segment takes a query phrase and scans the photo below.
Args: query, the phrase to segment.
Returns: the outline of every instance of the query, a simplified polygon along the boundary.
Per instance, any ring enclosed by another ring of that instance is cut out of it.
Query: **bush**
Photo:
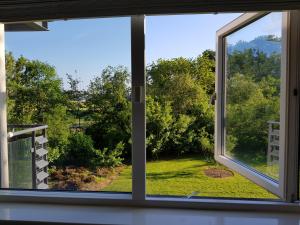
[[[200,136],[200,142],[202,150],[203,153],[207,153],[208,155],[211,154],[212,156],[214,149],[214,141],[212,136],[207,132],[206,132],[204,128],[202,128]]]
[[[109,150],[108,148],[103,148],[105,149],[96,151],[96,157],[97,158],[93,159],[92,163],[94,167],[100,166],[103,167],[113,167],[118,166],[122,164],[123,158],[121,158],[121,156],[124,150],[124,143],[120,142],[119,142],[113,150]]]
[[[146,110],[147,122],[147,141],[146,139],[147,146],[146,151],[147,149],[147,158],[157,158],[165,149],[165,145],[168,140],[170,136],[173,119],[172,114],[172,109],[169,102],[165,102],[164,104],[160,103],[150,96],[147,96],[147,102],[146,106],[147,106]]]
[[[54,112],[48,113],[45,116],[45,124],[47,124],[48,125],[47,134],[49,141],[48,146],[49,152],[48,156],[49,160],[52,164],[53,165],[59,165],[63,160],[64,155],[64,151],[68,142],[68,138],[70,134],[69,129],[69,127],[72,121],[71,120],[68,116],[66,112],[67,108],[64,106],[59,106],[52,110]]]
[[[83,166],[87,167],[91,166],[92,159],[93,160],[96,156],[96,152],[93,146],[93,142],[90,136],[84,134],[80,132],[76,132],[76,133],[70,135],[68,142],[69,142],[66,147],[65,156],[65,163],[76,166]]]
[[[93,146],[93,142],[91,137],[81,132],[73,133],[69,138],[69,142],[66,148],[64,159],[64,164],[67,165],[90,167],[94,168],[97,167],[113,167],[121,165],[123,160],[122,156],[124,149],[124,143],[120,142],[116,145],[114,149],[105,148],[102,150],[96,150]]]
[[[49,147],[48,150],[49,148],[48,155],[48,159],[49,163],[56,164],[57,164],[57,163],[61,157],[62,155],[62,154],[59,148],[53,148]]]

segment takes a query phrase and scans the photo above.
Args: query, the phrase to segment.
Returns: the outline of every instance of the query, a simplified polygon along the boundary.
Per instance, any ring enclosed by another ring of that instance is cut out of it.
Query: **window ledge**
[[[131,193],[109,193],[102,192],[98,193],[92,192],[64,192],[15,190],[0,190],[0,203],[29,204],[41,205],[46,204],[59,206],[61,205],[80,206],[84,208],[91,206],[98,207],[139,207],[141,208],[146,207],[166,209],[171,208],[177,209],[202,210],[216,210],[239,211],[273,213],[271,212],[294,213],[300,213],[300,202],[288,203],[287,202],[257,199],[258,200],[215,198],[189,198],[166,196],[150,196],[143,200],[133,200]]]
[[[0,224],[10,221],[21,222],[35,222],[60,223],[83,224],[90,224],[141,225],[163,225],[167,224],[178,225],[198,225],[201,220],[201,225],[227,225],[254,224],[258,225],[263,224],[273,225],[284,224],[295,225],[300,223],[300,215],[296,213],[292,214],[276,213],[240,212],[234,211],[223,211],[201,210],[166,209],[145,208],[127,207],[115,207],[93,206],[74,206],[47,204],[4,203],[0,203]]]

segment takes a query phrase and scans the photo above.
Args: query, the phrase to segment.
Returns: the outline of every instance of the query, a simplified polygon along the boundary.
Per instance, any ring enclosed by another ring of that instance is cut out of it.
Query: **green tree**
[[[163,152],[166,147],[165,144],[169,139],[171,135],[171,131],[173,120],[172,109],[169,102],[165,102],[167,103],[162,104],[154,100],[151,96],[147,96],[146,100],[147,102],[146,106],[147,106],[146,110],[147,122],[146,124],[147,130],[146,134],[147,138],[146,140],[147,144],[147,158],[156,158]]]
[[[147,73],[147,132],[153,134],[147,137],[147,141],[151,136],[151,140],[158,140],[156,145],[161,147],[159,149],[148,143],[147,149],[151,149],[162,154],[180,155],[193,152],[201,153],[205,152],[212,154],[213,147],[214,111],[213,107],[209,104],[210,95],[214,92],[215,55],[213,51],[208,50],[195,59],[189,59],[179,58],[168,60],[159,60],[147,67]],[[150,123],[157,123],[150,118],[159,118],[159,115],[153,116],[153,113],[162,113],[158,111],[151,111],[148,107],[150,99],[154,99],[158,109],[166,107],[166,102],[169,106],[168,114],[172,117],[172,121],[163,129],[159,133],[154,131],[148,131]]]
[[[64,155],[64,164],[67,165],[80,166],[91,167],[91,161],[96,158],[96,152],[93,146],[93,141],[90,136],[86,135],[81,132],[76,132],[69,136],[69,140]]]
[[[6,53],[7,84],[8,104],[8,123],[15,124],[46,124],[50,127],[48,129],[49,145],[50,149],[49,151],[50,161],[54,161],[59,157],[68,137],[69,129],[68,127],[70,122],[67,115],[65,106],[66,100],[63,90],[61,80],[56,73],[55,68],[46,63],[41,62],[37,60],[29,60],[22,56],[16,60],[11,53]]]
[[[8,68],[7,78],[8,94],[8,99],[12,100],[14,103],[9,109],[9,122],[16,123],[44,123],[47,114],[53,114],[53,112],[57,106],[64,105],[65,99],[62,88],[62,81],[58,77],[56,73],[55,68],[45,63],[43,63],[37,60],[28,60],[22,56],[18,59],[14,60],[11,54],[7,54]]]
[[[279,121],[280,101],[280,54],[274,53],[270,55],[251,49],[247,49],[242,52],[235,51],[228,57],[228,74],[226,82],[226,133],[227,137],[226,144],[227,149],[231,154],[238,155],[239,158],[249,159],[248,153],[251,153],[251,157],[257,156],[258,161],[265,160],[268,141],[268,121]]]
[[[108,148],[108,152],[115,150],[122,142],[124,145],[124,155],[126,155],[128,160],[131,153],[131,109],[129,81],[129,74],[126,68],[122,67],[108,67],[103,70],[101,76],[91,81],[87,92],[87,100],[86,104],[89,112],[90,113],[91,123],[86,132],[91,136],[95,144],[95,148],[100,149]]]
[[[260,81],[264,77],[269,76],[280,77],[281,59],[281,55],[277,53],[273,53],[269,56],[265,53],[261,51],[250,48],[243,51],[235,51],[228,56],[228,77],[234,76],[236,74],[242,74],[246,76],[252,76],[255,80]]]
[[[84,104],[85,98],[85,91],[79,89],[80,80],[75,78],[70,74],[67,74],[67,79],[69,87],[69,90],[66,90],[65,92],[67,96],[68,101],[67,102],[69,109],[68,111],[76,118],[78,119],[78,125],[80,128],[81,124],[81,119],[84,115],[83,110],[85,107],[85,102]]]

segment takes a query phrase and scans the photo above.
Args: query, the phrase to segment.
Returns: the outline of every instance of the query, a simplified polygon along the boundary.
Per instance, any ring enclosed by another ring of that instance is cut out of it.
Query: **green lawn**
[[[194,158],[189,158],[166,160],[155,161],[147,163],[147,194],[154,195],[169,195],[186,196],[190,195],[212,197],[222,197],[245,198],[275,198],[277,197],[240,175],[236,173],[231,177],[221,178],[212,178],[205,175],[204,170],[212,167],[223,168],[222,166],[192,157]],[[104,191],[112,191],[131,192],[131,166],[128,166],[123,170],[118,178],[110,185],[105,188]]]
[[[247,154],[243,153],[244,154],[233,155],[235,154],[227,154],[227,156],[245,164],[251,167],[261,173],[268,176],[273,179],[276,180],[280,179],[279,178],[279,164],[275,162],[272,163],[274,164],[269,165],[265,156],[260,154],[255,154],[251,153]]]

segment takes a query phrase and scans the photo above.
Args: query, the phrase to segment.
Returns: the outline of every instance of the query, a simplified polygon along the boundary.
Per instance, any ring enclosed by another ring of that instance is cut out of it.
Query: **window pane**
[[[9,177],[10,187],[13,188],[31,188],[32,186],[32,157],[31,153],[32,143],[32,138],[30,137],[28,138],[21,138],[18,140],[12,140],[8,143],[9,167]]]
[[[254,169],[276,180],[279,180],[279,157],[280,105],[281,67],[282,43],[281,35],[282,27],[282,13],[272,13],[229,35],[225,38],[226,48],[226,59],[225,66],[226,72],[225,91],[226,95],[225,106],[225,155]]]
[[[207,15],[158,16],[151,16],[146,18],[146,51],[147,73],[146,108],[147,124],[147,161],[146,170],[147,186],[146,190],[148,195],[165,195],[180,196],[184,198],[203,197],[259,198],[276,198],[274,195],[237,173],[215,162],[214,157],[214,106],[209,103],[215,89],[215,49],[216,31],[239,16],[239,14],[227,14]]]
[[[131,90],[131,57],[130,18],[118,18],[95,19],[49,22],[48,32],[37,25],[32,26],[11,24],[6,27],[6,61],[8,100],[9,148],[9,188],[87,191],[100,191],[131,192],[131,102],[130,98]],[[117,181],[121,183],[124,175],[127,180],[120,185],[111,185]],[[27,32],[11,32],[11,31],[25,31]]]

